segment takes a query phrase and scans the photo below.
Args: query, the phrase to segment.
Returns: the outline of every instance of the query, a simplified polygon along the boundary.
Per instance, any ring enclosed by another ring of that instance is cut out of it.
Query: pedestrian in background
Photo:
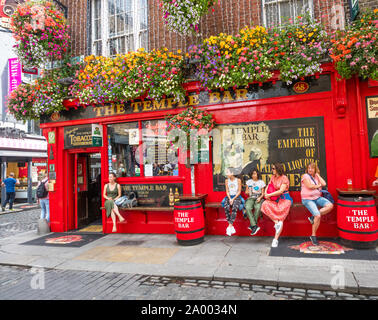
[[[43,172],[40,176],[40,180],[38,184],[36,192],[36,196],[41,207],[41,214],[40,219],[46,219],[48,223],[50,221],[49,202],[48,181],[47,174]]]
[[[293,200],[288,192],[290,183],[288,177],[284,173],[284,168],[282,164],[276,163],[272,166],[272,172],[273,174],[269,183],[265,191],[265,200],[261,207],[261,211],[271,219],[274,223],[275,232],[275,236],[272,242],[272,247],[274,248],[278,246],[278,239],[282,231],[283,227],[283,222],[289,213]]]
[[[302,177],[301,182],[301,196],[303,205],[309,210],[312,215],[309,220],[312,225],[312,235],[309,237],[313,245],[317,245],[319,244],[316,237],[316,233],[319,227],[320,223],[321,216],[331,212],[334,206],[328,199],[322,197],[321,189],[326,186],[326,182],[324,180],[320,175],[319,168],[315,162],[310,162],[307,166],[305,173]],[[317,208],[320,207],[321,209]]]
[[[6,198],[2,205],[2,211],[5,211],[5,206],[6,208],[7,203],[9,203],[9,210],[15,210],[13,209],[13,205],[15,198],[15,185],[20,185],[19,180],[14,178],[15,175],[12,171],[9,175],[9,177],[4,180],[1,185],[3,188],[5,185],[6,191]]]

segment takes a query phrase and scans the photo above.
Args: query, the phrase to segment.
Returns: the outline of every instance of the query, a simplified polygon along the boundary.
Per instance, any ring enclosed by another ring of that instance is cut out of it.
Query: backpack
[[[41,182],[37,188],[36,193],[37,198],[43,198],[47,197],[48,193],[48,192],[45,187],[46,180],[45,182]]]

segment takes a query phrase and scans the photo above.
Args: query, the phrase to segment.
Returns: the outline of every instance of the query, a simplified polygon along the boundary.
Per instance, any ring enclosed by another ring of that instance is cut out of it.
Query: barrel
[[[196,200],[194,201],[184,201],[176,202],[174,206],[174,224],[177,240],[180,245],[187,246],[195,245],[204,242],[205,226],[203,208],[200,200]]]
[[[378,232],[377,211],[374,197],[370,196],[359,196],[355,195],[351,196],[339,195],[337,205],[337,225],[341,242],[346,246],[359,249],[364,249],[375,248],[378,244]]]

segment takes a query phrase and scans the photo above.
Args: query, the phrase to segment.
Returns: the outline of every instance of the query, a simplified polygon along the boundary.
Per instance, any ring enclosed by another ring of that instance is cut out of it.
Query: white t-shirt
[[[259,180],[255,181],[252,179],[250,179],[246,181],[246,184],[249,189],[250,193],[250,198],[258,198],[262,193],[262,187],[263,189],[266,185],[264,181],[263,180]]]

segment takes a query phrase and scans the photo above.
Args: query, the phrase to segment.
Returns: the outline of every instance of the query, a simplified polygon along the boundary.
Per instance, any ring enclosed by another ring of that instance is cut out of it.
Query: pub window
[[[118,177],[131,177],[140,176],[139,151],[138,153],[139,141],[139,131],[138,122],[131,122],[127,123],[124,123],[108,125],[108,156],[109,172],[115,172]]]
[[[268,28],[280,25],[289,19],[292,19],[297,16],[303,14],[307,11],[313,16],[313,5],[312,0],[262,0],[263,14],[264,25]]]
[[[91,0],[91,29],[92,40],[91,53],[95,55],[109,56],[113,56],[117,54],[122,54],[142,48],[148,49],[148,0]]]
[[[143,153],[144,175],[147,176],[178,176],[178,165],[177,150],[171,147],[168,137],[168,133],[166,129],[168,125],[166,120],[151,120],[149,121],[143,121],[142,126]]]

